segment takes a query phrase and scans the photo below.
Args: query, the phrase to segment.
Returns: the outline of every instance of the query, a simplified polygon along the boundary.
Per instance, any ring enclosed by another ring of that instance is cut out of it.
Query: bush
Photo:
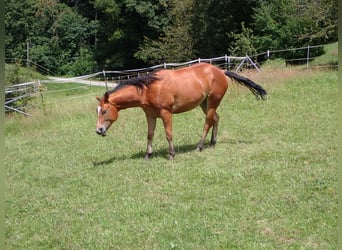
[[[92,73],[97,68],[97,64],[92,55],[87,49],[81,49],[80,51],[80,55],[73,61],[61,66],[60,69],[60,74],[65,75],[77,76]]]

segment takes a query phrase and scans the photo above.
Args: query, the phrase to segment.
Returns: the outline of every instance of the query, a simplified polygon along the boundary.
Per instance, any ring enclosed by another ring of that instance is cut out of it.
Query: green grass
[[[325,45],[325,53],[322,55],[316,58],[313,64],[322,65],[330,64],[333,65],[338,65],[338,57],[337,59],[338,51],[338,42],[334,42],[336,43],[333,43]]]
[[[158,121],[154,144],[155,156],[149,161],[142,160],[146,144],[146,124],[143,112],[139,108],[121,111],[118,119],[104,139],[95,134],[96,104],[95,96],[103,93],[102,89],[91,89],[93,96],[71,100],[46,107],[45,111],[37,110],[32,118],[10,117],[6,120],[6,133],[5,138],[7,178],[6,223],[6,249],[336,249],[337,239],[337,118],[337,73],[333,71],[299,71],[291,78],[292,70],[283,75],[265,70],[255,76],[269,92],[269,99],[263,102],[256,100],[251,93],[234,85],[225,96],[218,111],[221,117],[217,144],[214,149],[206,148],[202,153],[194,151],[201,135],[204,119],[200,109],[174,116],[174,141],[177,153],[174,161],[167,161],[167,144],[161,122]]]

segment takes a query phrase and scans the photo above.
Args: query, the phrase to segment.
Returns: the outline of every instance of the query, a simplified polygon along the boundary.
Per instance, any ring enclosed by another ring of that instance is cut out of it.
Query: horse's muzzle
[[[105,127],[101,127],[96,129],[96,133],[103,136],[106,136],[106,128]]]

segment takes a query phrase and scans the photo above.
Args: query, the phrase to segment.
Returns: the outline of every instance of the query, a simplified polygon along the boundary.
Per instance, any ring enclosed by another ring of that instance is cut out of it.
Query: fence
[[[293,65],[304,64],[307,68],[312,67],[322,67],[322,65],[315,65],[311,64],[316,57],[323,53],[325,45],[319,45],[311,46],[309,45],[305,47],[276,50],[268,50],[265,52],[260,53],[250,56],[252,59],[261,64],[265,61],[276,58],[281,58],[285,59],[286,66],[289,65]],[[330,62],[329,66],[337,67],[337,54],[333,61],[336,59],[336,65],[335,62]]]
[[[48,82],[74,82],[83,84],[101,86],[107,87],[112,87],[124,80],[137,76],[141,74],[146,74],[157,69],[173,69],[181,67],[189,66],[196,63],[203,62],[214,64],[222,69],[239,71],[242,69],[248,69],[252,68],[259,71],[263,63],[271,59],[279,57],[285,53],[288,53],[293,56],[293,52],[301,52],[302,57],[297,56],[294,58],[289,57],[285,59],[286,65],[291,64],[302,63],[306,64],[306,67],[312,67],[311,63],[316,56],[312,51],[317,48],[320,49],[324,47],[324,45],[319,45],[317,46],[310,46],[298,48],[279,50],[269,50],[265,52],[254,55],[241,57],[236,57],[224,55],[220,57],[205,59],[200,58],[186,62],[178,63],[165,63],[145,68],[116,71],[105,71],[105,70],[91,74],[70,78],[55,78],[44,81],[30,82],[18,84],[8,87],[5,90],[6,99],[5,100],[5,110],[18,112],[25,115],[31,116],[29,113],[25,112],[24,106],[13,106],[14,103],[25,104],[25,100],[33,97],[39,95],[43,96],[42,87],[41,83]],[[40,72],[44,71],[43,74],[54,75],[53,73],[43,67],[35,66]],[[18,62],[16,59],[6,59],[6,62]],[[332,65],[337,67],[337,55],[336,58],[336,65]],[[58,91],[68,91],[68,89]]]
[[[141,74],[145,74],[158,69],[173,69],[183,67],[202,62],[206,62],[217,65],[217,66],[225,69],[238,71],[245,67],[253,67],[260,71],[260,69],[249,56],[241,57],[234,57],[225,55],[225,56],[207,59],[200,59],[202,58],[181,63],[166,63],[150,67],[137,69],[116,71],[103,71],[91,74],[69,78],[65,78],[51,77],[50,80],[45,80],[34,82],[30,82],[13,85],[5,89],[5,109],[8,113],[14,111],[24,115],[31,116],[25,109],[30,99],[35,96],[40,95],[42,99],[46,92],[42,91],[42,87],[41,83],[50,82],[72,82],[89,85],[90,86],[105,86],[108,90],[108,87],[114,87],[122,81]],[[69,88],[64,90],[58,90],[58,92],[71,90]],[[55,92],[57,91],[49,91],[49,93]]]
[[[190,66],[197,63],[206,62],[212,64],[214,64],[222,69],[240,71],[243,67],[248,68],[255,68],[256,70],[260,70],[259,66],[247,55],[243,57],[230,56],[224,55],[224,56],[206,59],[200,58],[193,60],[185,62],[179,63],[165,63],[149,67],[144,68],[127,70],[115,71],[105,71],[96,73],[96,77],[97,76],[101,77],[99,79],[106,82],[109,81],[115,82],[119,84],[123,80],[128,79],[131,77],[137,76],[141,74],[145,74],[158,69],[175,69],[181,67]]]
[[[40,86],[39,82],[27,82],[25,83],[17,84],[10,86],[5,89],[5,110],[8,111],[13,111],[26,115],[31,116],[30,114],[24,111],[24,107],[30,98],[31,98],[36,95],[39,91]],[[14,106],[11,104],[17,103],[19,102],[20,103],[16,105],[22,105],[20,106]]]
[[[337,67],[337,55],[336,58],[336,65],[335,62],[324,65],[312,65],[313,60],[317,57],[317,51],[323,50],[325,45],[320,45],[312,46],[308,45],[307,47],[295,48],[279,50],[271,50],[253,55],[247,55],[243,57],[236,57],[224,55],[220,57],[205,59],[200,58],[186,62],[180,63],[166,63],[145,68],[117,71],[105,71],[96,73],[94,77],[98,77],[98,79],[105,82],[110,81],[120,83],[121,80],[136,76],[142,74],[150,72],[154,70],[164,68],[173,69],[190,65],[201,62],[207,62],[215,65],[223,69],[239,71],[243,69],[252,69],[260,70],[263,63],[275,58],[285,58],[286,65],[303,64],[308,68],[311,67]]]

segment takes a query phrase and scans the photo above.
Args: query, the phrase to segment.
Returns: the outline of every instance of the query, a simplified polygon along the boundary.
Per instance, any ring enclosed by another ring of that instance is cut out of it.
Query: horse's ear
[[[97,96],[96,95],[96,98],[100,103],[101,99],[101,98]]]
[[[104,97],[104,101],[107,102],[108,102],[109,96],[108,92],[105,92]]]

